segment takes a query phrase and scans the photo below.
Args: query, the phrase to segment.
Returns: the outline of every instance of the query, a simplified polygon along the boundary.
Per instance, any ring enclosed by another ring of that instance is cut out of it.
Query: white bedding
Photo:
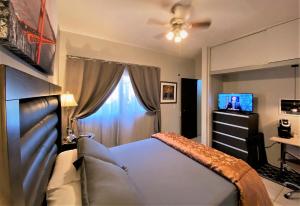
[[[57,156],[53,173],[48,185],[47,190],[47,201],[48,205],[52,206],[59,205],[81,205],[81,193],[80,178],[80,174],[78,170],[77,172],[75,168],[72,163],[77,159],[77,149],[66,151],[61,153]]]

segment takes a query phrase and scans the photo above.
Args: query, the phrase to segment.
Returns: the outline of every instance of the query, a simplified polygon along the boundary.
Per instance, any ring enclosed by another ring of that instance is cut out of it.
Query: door
[[[182,78],[181,81],[181,134],[186,137],[190,138],[194,138],[197,137],[197,84],[198,80],[194,79],[190,79]]]

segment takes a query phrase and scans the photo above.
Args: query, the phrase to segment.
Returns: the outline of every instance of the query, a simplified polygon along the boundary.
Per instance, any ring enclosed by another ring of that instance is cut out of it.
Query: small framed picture
[[[163,82],[162,80],[161,85],[160,100],[161,104],[172,104],[177,103],[177,83],[175,82]]]

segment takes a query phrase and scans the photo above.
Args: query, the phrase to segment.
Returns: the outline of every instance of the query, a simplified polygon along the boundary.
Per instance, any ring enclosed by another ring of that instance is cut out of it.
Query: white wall
[[[60,84],[64,85],[65,70],[66,64],[66,55],[71,55],[115,61],[129,63],[156,66],[161,68],[161,81],[170,81],[178,83],[178,95],[177,104],[161,104],[162,116],[162,131],[170,131],[180,133],[180,100],[181,96],[180,91],[181,86],[180,81],[181,78],[194,78],[194,60],[190,59],[186,59],[165,54],[154,51],[119,43],[112,42],[93,37],[73,33],[65,31],[60,31],[59,54],[59,68]]]
[[[198,82],[197,102],[197,136],[200,137],[201,137],[201,132],[202,127],[201,122],[201,111],[202,93],[202,58],[202,52],[200,51],[195,57],[195,78],[201,80],[201,81]]]
[[[223,92],[245,92],[254,93],[255,101],[254,107],[256,112],[259,114],[259,130],[264,133],[266,146],[271,144],[269,138],[273,136],[277,136],[277,130],[278,120],[282,118],[286,118],[290,120],[292,124],[292,129],[294,133],[298,133],[300,136],[300,116],[280,115],[279,110],[279,103],[281,98],[294,99],[294,70],[289,67],[285,68],[281,68],[252,71],[242,72],[231,74],[223,75]],[[279,145],[275,145],[275,146],[267,150],[268,160],[273,164],[278,164],[278,160],[280,156],[280,150]],[[300,72],[298,72],[297,83],[297,98],[300,98]]]
[[[195,56],[194,60],[195,58],[195,78],[198,79],[202,79],[202,53],[201,51]]]

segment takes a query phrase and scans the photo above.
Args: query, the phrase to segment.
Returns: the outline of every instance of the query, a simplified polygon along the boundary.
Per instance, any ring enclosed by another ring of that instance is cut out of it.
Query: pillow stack
[[[78,160],[74,162],[75,167],[80,168],[82,201],[82,205],[142,205],[142,203],[140,195],[124,169],[118,162],[111,153],[110,150],[103,145],[90,138],[85,137],[79,139],[77,148],[78,156]]]

